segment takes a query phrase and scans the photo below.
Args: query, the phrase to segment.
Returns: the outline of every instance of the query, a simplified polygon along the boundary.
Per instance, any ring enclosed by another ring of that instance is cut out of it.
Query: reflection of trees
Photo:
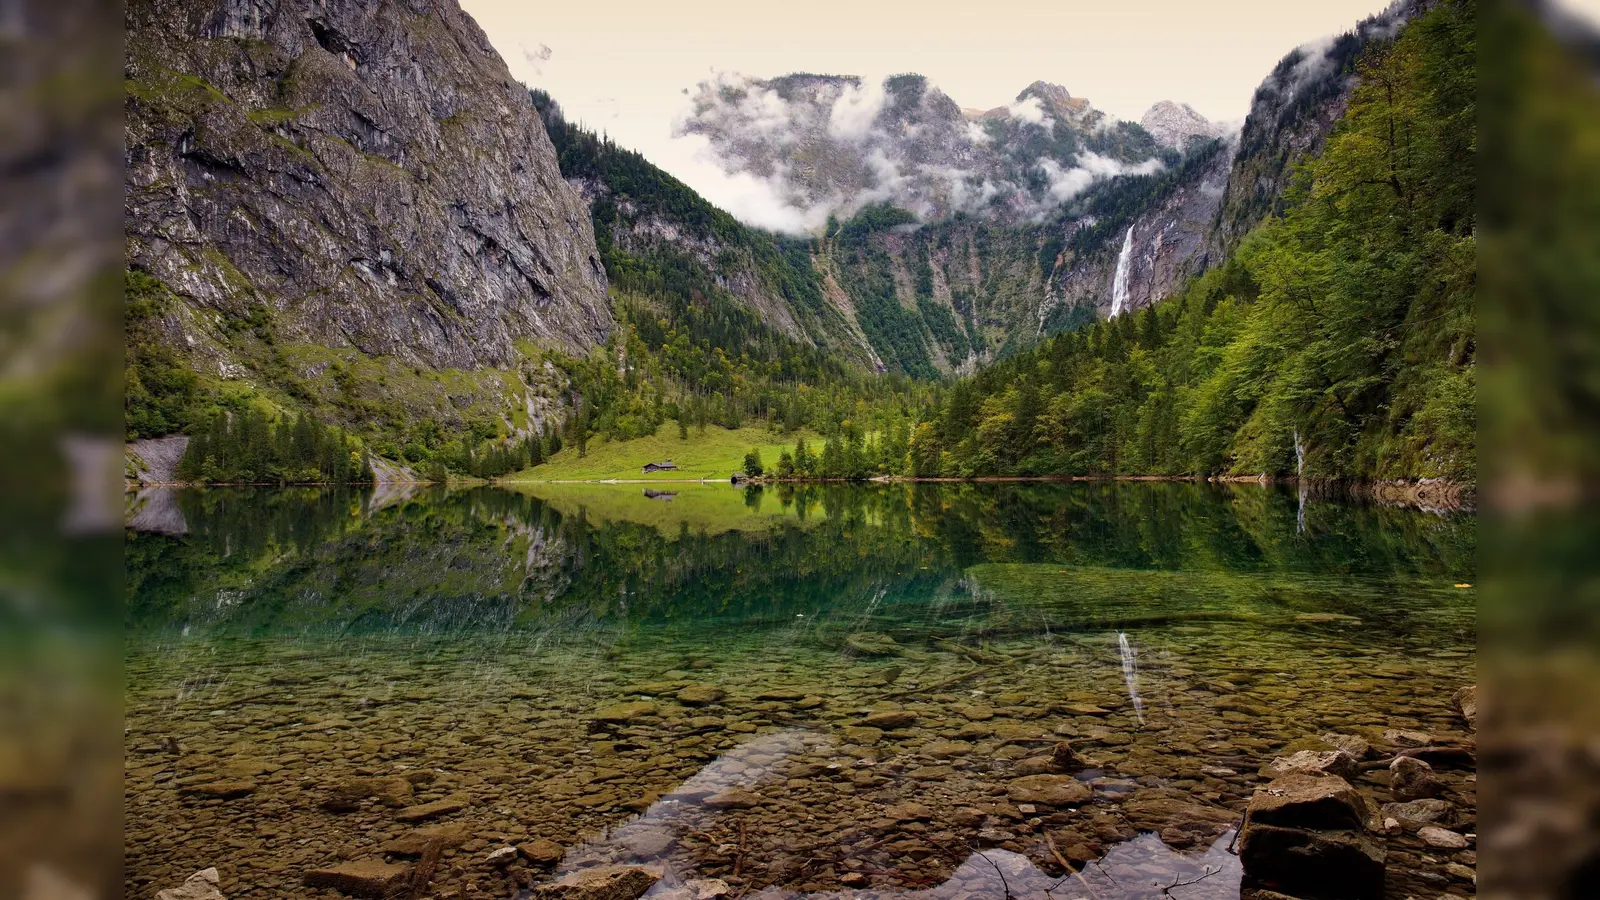
[[[529,495],[490,488],[425,493],[376,510],[363,492],[306,490],[187,490],[176,498],[191,531],[185,536],[130,533],[127,546],[129,623],[136,627],[163,627],[199,621],[243,627],[517,626],[561,611],[581,618],[663,622],[778,621],[875,597],[883,604],[925,601],[979,563],[1048,563],[1065,567],[1218,572],[1353,573],[1438,577],[1470,575],[1475,544],[1472,517],[1441,517],[1390,508],[1314,503],[1305,533],[1297,532],[1295,496],[1263,487],[1180,483],[1065,483],[1061,484],[901,484],[862,486],[810,484],[748,489],[745,501],[782,509],[785,517],[759,531],[711,534],[626,521],[590,522]],[[240,601],[218,609],[221,592]]]

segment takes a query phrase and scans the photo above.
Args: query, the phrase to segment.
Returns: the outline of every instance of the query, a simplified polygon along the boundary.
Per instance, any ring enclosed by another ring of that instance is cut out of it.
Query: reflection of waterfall
[[[1131,267],[1134,228],[1131,224],[1125,236],[1125,241],[1119,256],[1115,273],[1113,287],[1113,304],[1108,318],[1113,318],[1125,311],[1128,293],[1128,283]]]
[[[1136,668],[1134,654],[1125,634],[1119,632],[1118,639],[1124,676],[1139,724],[1144,725],[1144,720],[1142,712],[1142,701],[1138,692]]]
[[[1305,448],[1297,428],[1292,431],[1297,463],[1296,473],[1297,475],[1299,504],[1297,514],[1297,534],[1303,534],[1305,530],[1305,516],[1307,496],[1307,489],[1304,479],[1305,457]]]

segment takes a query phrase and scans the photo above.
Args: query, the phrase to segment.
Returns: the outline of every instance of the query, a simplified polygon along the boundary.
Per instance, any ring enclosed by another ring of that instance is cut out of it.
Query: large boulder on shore
[[[1331,775],[1296,774],[1286,775],[1257,790],[1248,806],[1240,840],[1240,856],[1247,879],[1258,884],[1269,884],[1296,896],[1348,900],[1382,897],[1385,857],[1384,849],[1364,832],[1370,813],[1367,803],[1345,779]]]
[[[1246,829],[1253,823],[1325,830],[1358,830],[1364,828],[1370,816],[1369,808],[1364,798],[1345,780],[1336,776],[1315,776],[1303,774],[1291,774],[1275,780],[1255,792],[1247,809],[1245,823]]]
[[[1258,883],[1267,883],[1298,897],[1334,900],[1375,900],[1383,896],[1385,852],[1378,843],[1363,833],[1351,831],[1327,831],[1254,824],[1246,827],[1240,842],[1240,857],[1247,877]]]

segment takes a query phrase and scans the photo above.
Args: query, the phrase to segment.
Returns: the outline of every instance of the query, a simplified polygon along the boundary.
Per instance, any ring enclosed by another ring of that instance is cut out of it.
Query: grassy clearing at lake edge
[[[786,449],[792,451],[798,439],[803,435],[814,451],[820,452],[823,441],[819,435],[804,431],[789,435],[777,434],[764,427],[748,427],[732,430],[713,425],[701,430],[691,426],[686,439],[679,439],[676,424],[670,422],[661,426],[653,436],[623,441],[590,440],[586,455],[580,457],[576,447],[565,447],[541,465],[507,476],[504,481],[541,481],[621,479],[663,481],[727,478],[734,472],[743,470],[745,454],[758,447],[765,467],[775,467],[780,453]],[[644,464],[671,459],[679,469],[646,475],[641,472]]]

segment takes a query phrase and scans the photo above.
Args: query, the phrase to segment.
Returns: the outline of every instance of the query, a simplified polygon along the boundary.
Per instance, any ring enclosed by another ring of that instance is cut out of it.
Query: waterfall
[[[1294,445],[1297,461],[1297,478],[1303,478],[1304,474],[1305,456],[1305,448],[1299,435],[1296,427],[1292,432]]]
[[[1145,722],[1142,712],[1142,703],[1137,686],[1137,678],[1134,655],[1125,633],[1119,632],[1118,639],[1124,677],[1139,724],[1142,726]]]
[[[1128,293],[1128,286],[1132,257],[1134,227],[1130,225],[1118,259],[1113,286],[1113,305],[1108,318],[1113,318],[1125,311]]]

